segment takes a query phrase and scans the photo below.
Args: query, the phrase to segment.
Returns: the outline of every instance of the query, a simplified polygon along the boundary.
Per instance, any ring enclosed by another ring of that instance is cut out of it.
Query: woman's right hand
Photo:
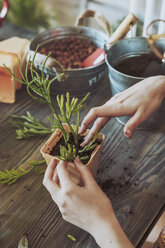
[[[84,133],[89,125],[94,122],[93,126],[90,130],[84,141],[81,145],[84,146],[92,139],[96,132],[100,130],[108,121],[112,117],[122,116],[126,115],[131,116],[124,127],[124,133],[126,137],[131,138],[134,130],[143,122],[154,112],[159,108],[165,96],[165,76],[157,76],[153,77],[150,77],[141,81],[133,86],[122,92],[115,95],[108,101],[103,105],[98,107],[92,108],[89,112],[85,117],[82,123],[80,128],[79,133],[80,134]]]
[[[51,195],[53,200],[58,206],[64,219],[65,220],[83,229],[91,234],[95,239],[98,244],[101,248],[126,248],[134,248],[130,242],[121,227],[116,217],[114,212],[110,201],[98,185],[92,175],[88,167],[82,164],[82,162],[77,157],[74,162],[75,169],[79,173],[82,180],[82,185],[80,186],[76,184],[72,179],[67,167],[68,162],[64,161],[57,162],[56,160],[52,160],[48,166],[46,170],[44,178],[43,183]]]

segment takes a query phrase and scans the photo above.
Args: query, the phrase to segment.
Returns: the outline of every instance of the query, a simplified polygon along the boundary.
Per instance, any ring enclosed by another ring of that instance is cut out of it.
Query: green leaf
[[[69,141],[70,136],[70,132],[66,132],[66,140]]]
[[[78,98],[75,98],[73,102],[73,104],[71,108],[72,113],[75,109],[78,102]]]
[[[57,100],[58,105],[60,108],[61,105],[59,96],[58,94],[56,98]]]
[[[82,156],[84,157],[79,156],[80,160],[83,161],[89,159],[89,156]]]
[[[94,149],[92,147],[96,146],[95,147],[97,146],[97,142],[95,145],[94,142],[96,141],[98,133],[96,133],[92,140],[93,141],[91,141],[81,150],[79,150],[79,153],[84,153],[85,152]]]
[[[75,145],[71,146],[72,145],[68,144],[67,147],[60,145],[60,154],[59,158],[65,161],[73,161],[76,157],[76,147]]]
[[[64,156],[64,148],[61,144],[60,146],[60,154],[63,158]]]
[[[70,95],[68,91],[66,94],[66,97],[67,101],[66,102],[68,105],[69,107],[70,99]]]
[[[63,110],[64,102],[64,95],[62,93],[60,100],[60,105]]]
[[[79,105],[81,105],[85,102],[83,101],[87,101],[85,100],[89,97],[90,93],[88,92],[84,98],[80,101]]]
[[[76,242],[76,238],[73,236],[69,234],[67,234],[67,237],[73,241]]]
[[[35,167],[41,165],[42,165],[46,163],[45,159],[41,159],[43,160],[32,160],[28,161],[29,165],[31,165]]]

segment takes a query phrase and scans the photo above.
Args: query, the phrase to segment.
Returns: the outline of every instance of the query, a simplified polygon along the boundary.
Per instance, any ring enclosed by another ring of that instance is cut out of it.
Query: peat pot
[[[134,38],[128,38],[117,42],[107,51],[105,60],[108,68],[108,72],[111,86],[112,96],[123,91],[129,87],[130,87],[142,80],[150,75],[142,76],[133,76],[122,73],[118,70],[114,68],[124,60],[131,57],[144,55],[153,53],[145,38],[141,37],[136,37]],[[138,127],[140,128],[147,129],[160,127],[161,125],[165,123],[165,99],[160,108],[154,113],[144,122]],[[156,40],[155,45],[162,54],[165,50],[165,39],[161,39],[157,41]],[[123,116],[115,118],[124,126],[130,117],[128,116]],[[165,75],[164,66],[163,69],[164,73],[160,73]],[[138,64],[135,63],[135,66],[138,66]],[[151,70],[156,70],[153,67]],[[155,67],[154,64],[150,66]],[[151,71],[151,75],[149,76],[153,76]]]
[[[45,158],[47,164],[47,166],[54,157],[56,160],[60,160],[58,158],[50,154],[52,149],[56,146],[57,142],[59,141],[62,136],[62,131],[61,133],[60,129],[56,129],[56,130],[50,137],[46,142],[41,149],[41,153],[44,158]],[[98,169],[100,156],[101,150],[105,140],[105,135],[101,133],[99,133],[98,136],[99,141],[101,141],[101,143],[97,145],[93,152],[92,153],[90,159],[87,164],[83,165],[86,166],[90,169],[90,170],[93,176],[95,177]],[[68,167],[67,169],[69,170],[72,180],[77,184],[81,184],[80,175],[74,167],[74,163],[70,162],[68,163]],[[70,131],[68,124],[64,123],[63,126],[66,131]],[[87,134],[89,131],[88,129],[84,135],[88,135]]]
[[[56,80],[53,84],[52,90],[56,94],[60,94],[66,92],[70,92],[71,95],[76,96],[84,96],[88,92],[93,92],[96,87],[100,84],[105,77],[106,69],[106,64],[104,60],[103,62],[98,65],[93,66],[85,68],[75,69],[70,69],[64,70],[67,76],[63,83]],[[51,30],[46,31],[36,36],[31,42],[30,46],[30,50],[36,51],[38,43],[42,47],[47,44],[57,39],[59,40],[63,38],[73,37],[81,39],[84,39],[88,41],[92,41],[100,48],[104,49],[104,45],[108,42],[109,36],[102,32],[88,27],[76,27],[58,27]],[[51,77],[57,76],[53,70],[48,70],[48,72]]]

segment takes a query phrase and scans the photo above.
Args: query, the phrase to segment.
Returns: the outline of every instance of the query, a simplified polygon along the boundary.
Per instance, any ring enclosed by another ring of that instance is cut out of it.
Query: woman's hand
[[[49,164],[44,177],[43,183],[50,193],[53,200],[58,206],[61,212],[64,219],[65,220],[83,229],[88,232],[94,237],[96,241],[102,248],[121,247],[133,247],[129,241],[122,230],[114,214],[111,203],[107,197],[100,188],[97,184],[88,168],[82,164],[78,158],[74,160],[75,168],[80,174],[84,186],[78,186],[73,182],[67,169],[67,162],[60,161],[57,165],[57,161],[53,161]],[[56,167],[56,171],[54,175],[54,173]]]
[[[126,137],[130,138],[134,130],[138,126],[143,122],[155,111],[159,108],[165,95],[165,76],[154,76],[156,77],[151,77],[143,80],[133,86],[122,92],[114,96],[102,106],[93,108],[91,109],[84,119],[80,128],[79,133],[84,133],[88,126],[93,122],[95,123],[86,137],[84,143],[83,141],[82,146],[88,144],[95,134],[98,131],[106,124],[108,120],[112,117],[127,115],[131,116],[131,117],[126,124],[124,128],[124,133]]]
[[[112,213],[112,208],[111,204],[109,200],[106,196],[101,190],[94,179],[88,168],[82,164],[78,157],[75,161],[75,167],[79,172],[83,182],[83,186],[79,186],[74,183],[71,179],[70,175],[67,169],[67,162],[60,161],[57,166],[57,161],[54,160],[48,167],[46,171],[43,183],[50,193],[54,201],[58,206],[61,212],[63,217],[66,221],[70,222],[91,233],[94,229],[96,220],[106,219],[108,214]],[[56,167],[56,171],[54,175],[55,166]]]

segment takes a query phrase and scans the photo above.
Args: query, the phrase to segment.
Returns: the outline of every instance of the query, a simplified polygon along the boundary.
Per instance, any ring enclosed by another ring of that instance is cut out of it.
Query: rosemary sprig
[[[33,160],[31,161],[29,161],[28,164],[32,166],[29,169],[25,170],[22,166],[18,166],[18,168],[16,169],[10,169],[12,170],[5,169],[4,171],[0,171],[0,184],[5,184],[10,185],[14,183],[19,179],[29,173],[33,170],[36,171],[36,169],[40,166],[45,164],[45,160],[39,160],[41,161]],[[44,172],[45,170],[42,169],[39,173],[40,174]]]
[[[61,122],[67,123],[73,135],[75,143],[75,145],[78,145],[78,131],[80,115],[80,110],[82,109],[83,103],[87,98],[90,94],[91,93],[87,93],[87,94],[78,104],[78,98],[75,97],[74,96],[70,102],[70,96],[68,91],[66,94],[66,101],[64,105],[64,97],[63,93],[60,97],[58,95],[57,98],[57,102],[60,109],[61,115],[59,115],[59,118]],[[75,131],[72,125],[71,126],[70,120],[72,116],[75,113],[77,113],[77,117],[76,128]],[[65,142],[67,145],[67,140],[64,135]],[[65,105],[65,109],[64,111],[64,107]]]
[[[32,160],[28,161],[28,164],[32,166],[34,170],[37,174],[43,174],[44,173],[46,169],[45,164],[46,166],[46,162],[45,159],[40,160],[39,161],[37,160]]]
[[[21,177],[25,175],[30,172],[33,168],[31,167],[30,169],[26,170],[20,166],[16,169],[18,170],[12,169],[11,170],[5,169],[4,171],[0,171],[0,184],[6,184],[10,185],[14,183]]]
[[[29,111],[28,112],[27,110],[26,115],[20,115],[22,116],[16,115],[12,115],[13,120],[12,120],[9,121],[12,125],[18,129],[16,129],[17,139],[22,139],[34,136],[51,134],[56,128],[50,127],[52,128],[49,128],[44,125],[37,120],[36,121],[32,115],[31,115]]]
[[[34,120],[34,119],[28,111],[26,116],[19,117],[15,116],[16,118],[26,120],[20,125],[17,119],[17,124],[13,122],[14,125],[18,127],[17,131],[17,138],[20,139],[32,136],[32,135],[45,134],[51,133],[53,131],[58,127],[61,131],[65,142],[65,146],[60,147],[60,159],[65,160],[74,160],[75,157],[79,155],[81,159],[85,159],[82,153],[92,150],[98,145],[95,143],[97,136],[86,146],[82,150],[78,151],[78,132],[80,117],[80,110],[82,109],[84,101],[86,100],[89,95],[89,93],[79,102],[78,98],[74,97],[71,100],[68,91],[66,94],[66,101],[63,93],[61,96],[57,96],[57,101],[60,111],[59,115],[56,110],[51,97],[50,90],[51,85],[57,78],[57,76],[52,79],[49,78],[49,74],[44,73],[46,61],[50,55],[49,53],[43,64],[41,74],[36,70],[34,64],[35,58],[39,47],[38,45],[32,60],[30,56],[26,65],[25,72],[24,76],[19,62],[19,69],[22,76],[22,80],[19,79],[4,65],[10,74],[18,81],[25,85],[27,89],[28,94],[35,100],[42,102],[46,102],[49,106],[53,114],[54,120],[50,116],[49,119],[52,125],[51,129],[46,127],[38,121]],[[64,130],[63,123],[67,123],[74,138],[74,145],[68,144],[70,133]],[[71,125],[71,119],[74,114],[77,115],[76,120],[76,126]],[[29,69],[31,76],[31,80],[29,80],[28,73]]]
[[[98,139],[97,138],[98,133],[96,133],[92,140],[81,150],[78,151],[79,154],[81,154],[88,151],[95,149],[95,148],[97,145],[98,144],[94,142]]]
[[[45,163],[45,159],[41,159],[43,160],[30,160],[29,159],[28,164],[34,166],[32,167],[37,167],[44,164]]]
[[[75,145],[71,146],[72,145],[68,144],[68,149],[64,146],[60,145],[60,156],[57,157],[61,160],[68,161],[73,161],[76,157],[77,156],[76,147]]]
[[[65,131],[60,120],[55,108],[53,105],[51,96],[50,92],[50,88],[52,84],[56,79],[61,78],[62,78],[62,75],[65,76],[63,72],[60,76],[58,75],[51,79],[50,80],[49,74],[44,75],[46,74],[44,72],[46,63],[50,55],[50,54],[47,55],[45,61],[44,61],[41,73],[37,73],[39,72],[35,69],[34,63],[36,55],[40,46],[41,45],[38,45],[34,54],[32,60],[30,55],[25,69],[25,77],[23,74],[20,63],[20,59],[19,62],[19,69],[20,73],[22,76],[22,80],[21,80],[14,75],[8,67],[4,64],[4,66],[9,73],[18,81],[26,86],[28,94],[35,100],[36,100],[42,103],[47,103],[49,106],[56,120],[58,126],[62,132],[64,137],[65,137]],[[28,76],[28,72],[30,69],[31,79],[31,81]]]

